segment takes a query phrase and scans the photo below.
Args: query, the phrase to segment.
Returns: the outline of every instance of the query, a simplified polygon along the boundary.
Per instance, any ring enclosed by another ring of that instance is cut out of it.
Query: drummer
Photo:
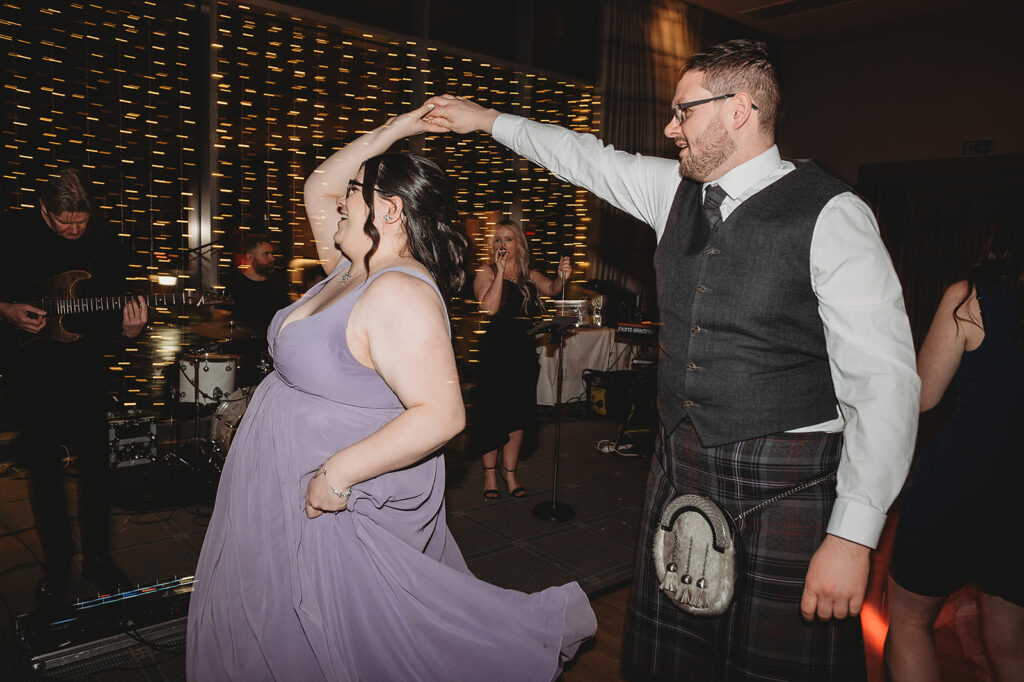
[[[231,273],[226,284],[226,292],[233,301],[230,307],[229,314],[235,333],[229,336],[230,343],[223,350],[240,355],[239,378],[240,385],[251,385],[257,383],[269,368],[266,355],[267,345],[266,335],[269,324],[276,312],[290,303],[287,280],[275,267],[274,246],[266,233],[244,235],[240,244],[238,268]]]
[[[276,270],[274,247],[265,233],[247,235],[242,238],[239,255],[240,265],[231,274],[226,285],[226,292],[232,299],[231,318],[234,322],[256,329],[258,337],[265,340],[266,330],[275,313],[290,303],[286,279]]]

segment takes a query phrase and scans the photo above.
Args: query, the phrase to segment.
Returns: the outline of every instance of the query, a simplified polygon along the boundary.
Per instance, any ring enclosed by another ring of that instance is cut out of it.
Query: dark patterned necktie
[[[718,184],[712,184],[706,190],[702,209],[712,234],[722,221],[720,207],[727,194]]]

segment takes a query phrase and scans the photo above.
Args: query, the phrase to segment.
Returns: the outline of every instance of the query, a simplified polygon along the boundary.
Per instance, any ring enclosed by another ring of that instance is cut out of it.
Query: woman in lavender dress
[[[444,463],[437,449],[464,427],[464,410],[450,340],[444,300],[462,285],[462,237],[450,226],[455,217],[452,187],[438,167],[422,157],[384,153],[394,143],[412,134],[444,131],[422,120],[426,106],[391,120],[332,155],[306,180],[305,201],[310,224],[330,276],[274,318],[267,334],[276,369],[255,392],[228,455],[200,559],[188,619],[187,669],[190,680],[551,680],[597,626],[586,597],[575,582],[530,595],[495,587],[472,577],[445,523]]]

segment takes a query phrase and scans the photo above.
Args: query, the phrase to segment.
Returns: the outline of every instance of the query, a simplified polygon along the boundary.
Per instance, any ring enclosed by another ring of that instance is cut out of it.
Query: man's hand
[[[144,297],[138,296],[136,300],[129,300],[126,304],[123,310],[122,321],[122,332],[125,337],[129,338],[133,338],[137,337],[145,326],[148,320],[148,309]]]
[[[449,95],[442,95],[428,99],[426,104],[435,106],[433,111],[423,119],[430,123],[460,134],[479,131],[490,133],[494,121],[500,113],[492,109],[487,109],[469,100]]]
[[[803,617],[811,622],[816,616],[823,620],[859,615],[864,599],[870,567],[870,548],[832,535],[827,536],[813,556],[809,565],[800,607]]]
[[[0,303],[0,313],[16,327],[20,329],[34,334],[39,332],[46,325],[46,311],[27,304],[12,304]]]

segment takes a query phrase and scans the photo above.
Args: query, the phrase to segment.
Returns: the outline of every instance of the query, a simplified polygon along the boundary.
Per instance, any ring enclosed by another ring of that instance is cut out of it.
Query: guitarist
[[[46,325],[54,323],[41,308],[17,301],[39,295],[33,284],[69,270],[83,270],[92,275],[75,289],[76,296],[117,296],[123,294],[128,268],[126,251],[112,230],[91,221],[94,206],[78,169],[64,168],[40,189],[39,213],[33,210],[9,214],[2,226],[5,248],[0,251],[0,316],[33,340],[7,353],[3,387],[21,434],[14,445],[15,458],[30,471],[30,496],[44,557],[44,573],[35,593],[40,606],[58,603],[67,598],[73,548],[63,477],[67,452],[78,456],[78,511],[83,553],[82,575],[102,592],[112,591],[120,584],[132,584],[111,560],[109,549],[109,508],[112,486],[106,415],[108,400],[105,353],[116,354],[118,345],[138,336],[147,322],[148,312],[144,298],[133,299],[119,312],[64,317],[67,329],[83,336],[68,343],[40,337]],[[47,292],[47,297],[68,298],[72,292]]]

